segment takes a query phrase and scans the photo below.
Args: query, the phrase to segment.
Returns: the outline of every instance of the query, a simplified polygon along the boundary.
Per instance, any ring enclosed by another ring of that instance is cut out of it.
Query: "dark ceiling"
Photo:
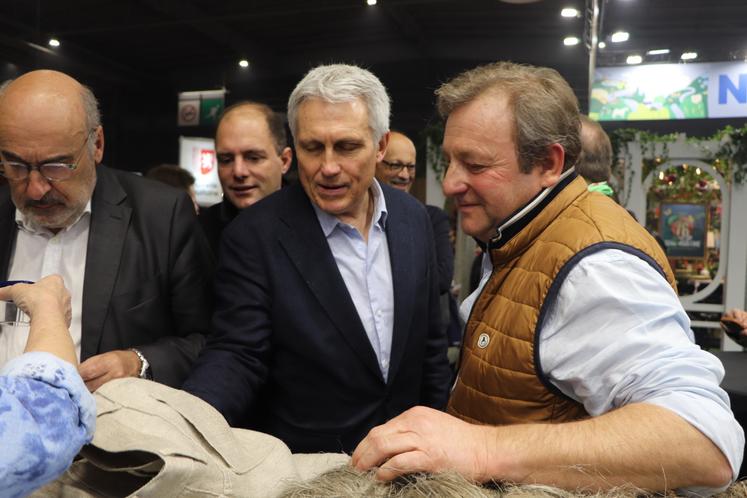
[[[211,135],[212,130],[176,128],[177,91],[227,88],[227,102],[248,98],[267,102],[278,110],[284,110],[287,96],[304,72],[317,63],[348,62],[367,66],[381,78],[393,97],[393,126],[413,133],[427,125],[433,116],[433,91],[439,83],[460,71],[484,62],[505,59],[553,67],[569,80],[585,110],[588,79],[588,52],[583,43],[569,47],[561,42],[568,35],[584,37],[584,16],[567,20],[559,15],[562,7],[575,7],[584,13],[586,0],[544,0],[516,4],[493,0],[382,0],[369,8],[364,0],[268,0],[0,0],[0,80],[37,68],[52,68],[65,71],[92,87],[102,103],[109,142],[108,161],[126,169],[144,169],[157,162],[175,160],[178,134]],[[607,47],[599,52],[598,65],[623,64],[627,55],[655,48],[669,48],[672,61],[684,50],[698,51],[700,62],[745,59],[747,46],[747,0],[599,0],[602,7],[601,40],[607,40]],[[608,35],[620,28],[630,32],[630,41],[620,44],[609,44]],[[61,40],[57,49],[47,45],[51,36]],[[237,66],[241,57],[251,61],[248,69]]]

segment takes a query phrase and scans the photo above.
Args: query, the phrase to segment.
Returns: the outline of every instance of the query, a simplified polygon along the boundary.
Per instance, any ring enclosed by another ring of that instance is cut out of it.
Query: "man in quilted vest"
[[[500,481],[547,484],[574,490],[605,490],[622,486],[654,491],[678,489],[707,496],[729,485],[738,473],[743,456],[744,433],[732,414],[726,393],[718,386],[725,372],[718,359],[695,346],[687,315],[677,299],[673,274],[658,243],[615,202],[597,192],[589,192],[573,169],[580,151],[578,102],[569,86],[555,70],[500,62],[469,70],[437,89],[438,109],[446,121],[443,149],[449,166],[442,186],[460,211],[462,229],[480,242],[486,252],[480,286],[462,305],[466,326],[458,376],[449,399],[448,415],[419,406],[372,430],[353,453],[353,464],[360,470],[377,467],[377,477],[388,480],[413,471],[456,471],[477,482]]]

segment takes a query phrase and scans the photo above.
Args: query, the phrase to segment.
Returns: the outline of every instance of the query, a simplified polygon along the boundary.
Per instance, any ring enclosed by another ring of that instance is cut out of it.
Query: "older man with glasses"
[[[439,276],[438,280],[441,305],[441,313],[442,327],[446,331],[450,345],[456,347],[461,339],[461,328],[457,314],[457,305],[450,293],[454,267],[454,254],[450,236],[451,226],[448,216],[441,208],[431,205],[425,205],[431,222],[436,252]],[[389,143],[383,159],[376,164],[376,177],[378,181],[409,193],[416,176],[416,148],[412,140],[402,133],[397,131],[391,131]],[[450,349],[449,358],[453,364],[456,360],[456,349]]]
[[[92,92],[70,77],[56,71],[33,71],[0,86],[0,172],[7,182],[0,190],[0,279],[36,280],[53,273],[61,274],[72,298],[72,323],[70,328],[80,365],[80,373],[91,391],[110,379],[131,376],[149,377],[170,385],[179,385],[203,344],[211,313],[207,288],[212,260],[188,196],[130,174],[99,166],[103,158],[104,138],[97,102]],[[0,365],[21,354],[26,337],[9,333],[0,336]]]
[[[377,163],[376,170],[376,178],[380,181],[405,192],[409,192],[416,175],[416,149],[414,143],[404,134],[393,130],[390,134],[390,139],[384,158]]]

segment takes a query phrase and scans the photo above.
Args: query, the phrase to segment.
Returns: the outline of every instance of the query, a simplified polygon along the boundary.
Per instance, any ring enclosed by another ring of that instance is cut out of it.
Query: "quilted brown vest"
[[[655,239],[621,207],[604,195],[588,192],[584,181],[579,177],[569,183],[514,236],[489,249],[494,271],[476,301],[466,325],[459,374],[450,398],[448,412],[470,422],[496,425],[503,424],[571,421],[587,416],[582,405],[560,393],[544,376],[538,363],[537,333],[543,310],[553,301],[566,274],[581,258],[598,250],[611,248],[623,250],[641,257],[664,275],[673,288],[676,284],[665,255]]]

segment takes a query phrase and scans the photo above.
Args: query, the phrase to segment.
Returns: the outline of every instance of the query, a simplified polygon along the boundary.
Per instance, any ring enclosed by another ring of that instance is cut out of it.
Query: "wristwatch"
[[[128,349],[136,354],[141,362],[141,367],[139,372],[138,377],[142,379],[152,380],[153,379],[151,368],[149,363],[140,350],[133,348]]]

